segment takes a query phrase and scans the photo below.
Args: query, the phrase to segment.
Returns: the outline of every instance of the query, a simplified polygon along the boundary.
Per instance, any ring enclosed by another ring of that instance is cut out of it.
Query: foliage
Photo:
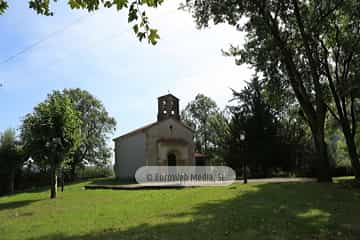
[[[209,154],[213,148],[216,148],[216,141],[217,136],[214,133],[214,127],[220,127],[224,123],[220,123],[223,119],[220,112],[214,100],[202,94],[198,94],[193,101],[189,102],[181,114],[182,121],[194,130],[194,140],[196,147],[196,151],[203,153]]]
[[[17,172],[21,167],[25,160],[25,156],[21,145],[17,139],[16,134],[14,129],[6,129],[0,136],[0,195],[3,193],[14,193],[15,176]]]
[[[36,239],[40,240],[51,239],[86,239],[90,240],[101,239],[183,239],[190,236],[194,240],[209,239],[246,239],[250,240],[287,239],[307,240],[312,239],[353,240],[358,239],[359,233],[358,225],[360,218],[359,192],[354,189],[345,189],[337,184],[305,183],[286,183],[268,184],[262,183],[242,185],[238,184],[221,187],[209,187],[189,188],[178,190],[165,189],[155,190],[120,191],[98,190],[82,190],[86,182],[67,186],[68,191],[64,192],[57,201],[52,201],[46,198],[47,193],[40,189],[33,192],[19,193],[12,196],[0,198],[0,230],[2,239]]]
[[[194,139],[196,151],[207,155],[208,164],[215,165],[220,165],[225,164],[224,158],[225,158],[225,140],[228,133],[228,119],[229,111],[225,108],[222,112],[217,106],[216,102],[210,98],[202,94],[198,94],[193,101],[192,101],[182,110],[181,115],[182,121],[194,130]]]
[[[68,0],[67,3],[71,9],[84,9],[90,12],[95,11],[102,7],[109,8],[115,7],[119,11],[128,8],[128,23],[134,23],[133,28],[134,31],[139,40],[147,39],[149,43],[155,45],[160,37],[156,29],[151,28],[148,18],[144,9],[141,8],[146,7],[153,7],[155,8],[162,4],[164,0],[96,0]],[[51,9],[50,5],[58,1],[55,0],[28,0],[30,8],[39,14],[47,16],[51,16],[54,14]],[[0,15],[4,13],[9,6],[6,0],[0,0]]]
[[[276,136],[277,126],[276,118],[269,105],[265,103],[261,91],[262,91],[260,83],[256,77],[239,93],[234,91],[233,93],[235,99],[239,100],[240,104],[238,107],[232,107],[232,113],[238,116],[233,118],[232,125],[233,123],[232,131],[237,130],[232,135],[238,138],[230,139],[230,143],[233,142],[244,146],[241,146],[242,153],[240,158],[246,158],[249,166],[251,166],[251,171],[253,176],[269,176],[269,171],[272,166],[276,166],[273,160],[278,160],[279,156],[274,153],[278,148],[279,141]],[[239,138],[241,132],[245,133],[245,140],[242,142]]]
[[[77,170],[76,174],[78,178],[83,179],[98,178],[109,177],[114,175],[112,168],[109,166],[101,166],[103,167],[95,166],[86,166],[83,168],[81,168]]]
[[[75,178],[75,167],[81,167],[88,164],[94,164],[100,166],[105,166],[109,164],[111,154],[111,150],[107,145],[108,136],[115,130],[116,122],[114,118],[110,117],[102,103],[87,91],[84,90],[78,89],[66,89],[61,93],[64,97],[68,97],[70,99],[79,115],[81,122],[81,140],[79,145],[73,152],[69,161],[72,171],[72,177]]]
[[[207,27],[210,21],[217,23],[226,22],[247,33],[247,41],[243,48],[232,46],[227,54],[237,57],[237,64],[247,63],[255,67],[256,72],[262,74],[266,79],[290,85],[300,105],[313,136],[318,155],[318,166],[319,180],[329,181],[329,163],[327,155],[327,148],[324,138],[324,127],[327,110],[341,123],[354,169],[359,173],[357,175],[360,179],[360,165],[354,142],[356,131],[356,122],[355,108],[359,85],[357,80],[360,48],[359,25],[360,20],[359,13],[360,3],[353,0],[348,1],[338,0],[324,1],[320,0],[304,1],[295,0],[277,1],[233,1],[229,0],[221,1],[198,1],[186,0],[186,6],[193,10],[193,16],[200,27]]]
[[[81,125],[81,121],[76,110],[68,97],[64,96],[59,91],[54,91],[46,100],[35,107],[33,113],[26,115],[22,125],[21,133],[25,149],[33,160],[40,165],[44,165],[49,167],[51,172],[51,198],[56,197],[57,171],[71,154],[78,146],[81,138],[80,129]]]
[[[226,163],[225,159],[226,155],[226,151],[225,151],[227,143],[226,140],[229,133],[229,117],[230,113],[227,107],[222,111],[217,111],[210,117],[209,122],[210,134],[211,144],[210,159],[210,164],[215,165],[222,165]]]
[[[307,139],[301,122],[291,116],[291,109],[288,104],[277,99],[276,107],[281,105],[282,112],[270,106],[266,85],[255,76],[240,93],[233,90],[234,99],[239,103],[230,107],[232,113],[232,117],[229,126],[229,134],[226,141],[226,145],[227,152],[226,159],[228,164],[236,170],[239,174],[242,173],[242,163],[246,161],[252,177],[269,177],[277,171],[286,172],[304,173],[303,169],[309,170],[308,162],[309,158],[307,152],[313,153]],[[245,139],[241,142],[240,137],[241,133],[245,135]],[[298,161],[302,158],[302,162]]]

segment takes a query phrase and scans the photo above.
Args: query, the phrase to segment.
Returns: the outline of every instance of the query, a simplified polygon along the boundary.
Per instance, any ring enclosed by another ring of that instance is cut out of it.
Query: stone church
[[[179,111],[179,99],[171,94],[167,94],[158,98],[158,110],[157,121],[148,125],[132,131],[114,139],[115,147],[115,164],[114,168],[116,177],[126,179],[133,178],[137,169],[144,166],[186,166],[195,165],[193,135],[193,130],[181,122]]]

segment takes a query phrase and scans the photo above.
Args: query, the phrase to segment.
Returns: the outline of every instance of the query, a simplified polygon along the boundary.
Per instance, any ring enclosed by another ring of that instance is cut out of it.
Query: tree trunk
[[[51,199],[56,198],[57,194],[57,173],[56,169],[57,170],[55,166],[51,166],[51,193],[50,197]]]
[[[314,143],[315,145],[316,151],[318,156],[317,157],[316,169],[317,173],[317,178],[319,182],[332,182],[332,180],[329,161],[329,157],[327,148],[327,144],[325,143],[324,136],[324,128],[318,127],[313,132]]]
[[[355,176],[357,181],[360,182],[360,166],[359,157],[357,153],[357,148],[356,146],[354,137],[352,137],[350,131],[346,131],[350,129],[343,128],[343,130],[347,146],[348,151],[352,166],[353,170]]]
[[[72,161],[75,161],[71,163],[70,175],[71,181],[75,181],[76,175],[76,168],[75,159]]]
[[[316,168],[317,170],[317,177],[319,182],[332,182],[330,171],[329,159],[327,151],[327,146],[324,139],[324,126],[326,114],[326,106],[323,102],[324,93],[320,83],[320,77],[317,72],[316,65],[319,65],[313,58],[308,37],[304,31],[305,29],[297,4],[297,1],[293,1],[296,13],[296,17],[306,52],[306,56],[309,60],[312,80],[314,86],[316,101],[315,107],[311,99],[311,93],[307,91],[306,85],[304,81],[301,77],[301,71],[294,59],[294,53],[288,49],[287,40],[283,38],[279,23],[272,16],[266,1],[258,1],[259,5],[258,6],[261,14],[266,21],[265,23],[267,24],[283,58],[282,62],[285,66],[291,86],[294,91],[295,95],[301,106],[301,108],[304,112],[312,132],[313,137],[317,154]]]
[[[60,178],[61,182],[61,192],[64,192],[64,171],[65,170],[61,169],[61,180]]]
[[[14,193],[14,186],[16,169],[11,169],[11,171],[9,177],[9,184],[8,188],[9,187],[8,191],[10,194]]]

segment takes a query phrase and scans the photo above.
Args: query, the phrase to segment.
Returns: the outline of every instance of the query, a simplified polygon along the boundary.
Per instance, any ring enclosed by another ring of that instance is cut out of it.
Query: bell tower
[[[180,120],[179,109],[179,99],[175,97],[175,96],[171,94],[167,94],[158,98],[158,115],[157,117],[158,121],[159,121],[170,118],[174,118],[178,120]]]

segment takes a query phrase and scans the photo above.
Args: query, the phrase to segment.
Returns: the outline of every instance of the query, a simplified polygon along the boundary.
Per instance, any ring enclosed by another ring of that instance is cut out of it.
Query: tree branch
[[[324,19],[325,19],[331,14],[339,8],[344,2],[343,0],[339,1],[337,4],[336,3],[334,7],[329,9],[329,11],[328,11],[323,15],[318,18],[310,28],[311,31],[313,32],[315,28],[321,24]]]
[[[353,95],[354,94],[351,94],[350,98],[351,104],[350,102],[351,114],[352,125],[351,132],[352,130],[351,134],[353,138],[355,137],[357,129],[357,124],[355,110],[354,103],[355,99]]]
[[[319,37],[318,38],[318,39],[325,53],[325,60],[324,64],[325,68],[325,72],[329,82],[330,89],[332,94],[339,114],[339,118],[337,118],[339,121],[343,119],[343,110],[340,102],[340,98],[336,90],[335,84],[334,84],[331,72],[330,71],[329,63],[328,61],[329,51],[326,46],[323,40]],[[332,112],[330,108],[327,106],[330,111]],[[337,66],[337,61],[336,64]]]
[[[340,118],[338,118],[340,117],[336,115],[336,114],[328,104],[325,104],[327,108],[333,117],[339,122],[341,122]]]

